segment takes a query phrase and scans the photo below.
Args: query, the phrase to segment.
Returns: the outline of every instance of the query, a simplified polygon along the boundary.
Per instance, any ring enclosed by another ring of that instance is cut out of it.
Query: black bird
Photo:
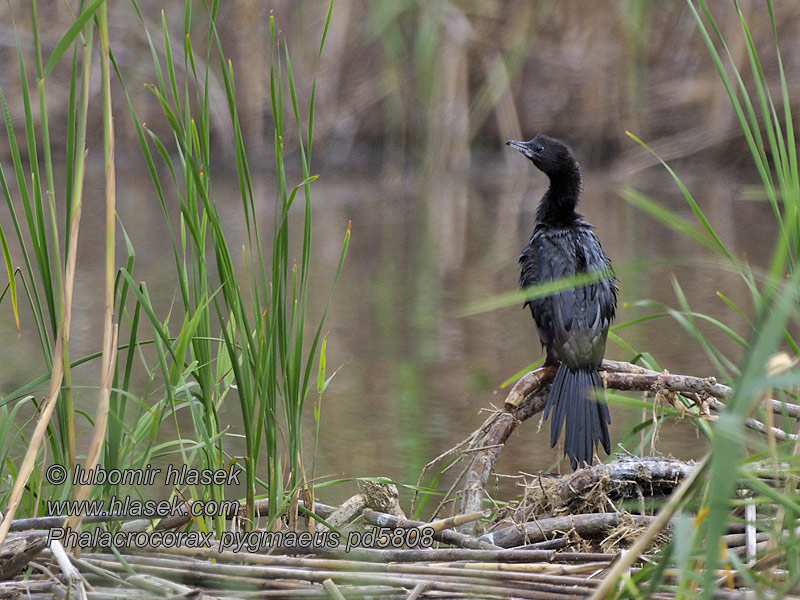
[[[550,183],[538,206],[534,233],[520,256],[520,284],[521,288],[590,271],[605,270],[609,275],[589,284],[528,301],[542,344],[546,351],[546,365],[555,366],[557,370],[545,407],[544,419],[552,412],[550,444],[555,447],[563,425],[565,430],[564,451],[573,468],[592,463],[595,447],[600,443],[608,455],[610,448],[608,427],[610,415],[602,395],[603,386],[597,371],[603,359],[608,330],[615,313],[617,288],[610,263],[590,225],[575,210],[579,200],[582,180],[579,165],[565,144],[542,134],[527,142],[507,141],[508,145],[526,155],[535,166],[549,177]]]

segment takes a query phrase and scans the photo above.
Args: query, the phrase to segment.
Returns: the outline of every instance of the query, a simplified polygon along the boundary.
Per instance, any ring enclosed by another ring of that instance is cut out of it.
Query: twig
[[[328,578],[329,579],[324,580],[322,584],[325,589],[330,597],[334,600],[346,600],[332,579]]]
[[[690,393],[703,394],[724,400],[729,399],[733,394],[733,388],[717,383],[714,377],[705,378],[657,372],[621,361],[604,360],[601,367],[601,376],[607,383],[607,387],[620,390],[643,390],[660,388],[679,393]],[[784,415],[800,420],[800,405],[787,403],[772,399],[768,399],[768,403],[775,414]]]
[[[379,527],[404,528],[420,528],[429,527],[436,523],[441,527],[446,520],[430,523],[408,519],[374,511],[366,508],[361,514],[366,522]],[[480,541],[473,537],[450,529],[441,529],[433,533],[433,539],[458,547],[479,549],[496,550],[498,547],[486,541]],[[482,517],[484,513],[473,513],[470,518],[474,515],[478,515],[475,520]]]
[[[745,426],[751,429],[767,436],[768,440],[771,438],[783,441],[787,440],[798,441],[798,436],[794,434],[788,433],[781,429],[767,425],[749,416],[744,422]],[[717,413],[725,409],[725,404],[716,398],[709,397],[708,400],[709,407]],[[716,420],[716,415],[709,417]],[[766,413],[771,416],[772,413]],[[788,406],[795,406],[793,405],[785,405]]]
[[[479,512],[482,508],[485,486],[495,461],[507,439],[520,423],[543,409],[546,402],[546,392],[540,387],[554,375],[554,369],[547,367],[540,369],[541,373],[533,377],[534,372],[529,373],[514,386],[506,401],[506,409],[495,414],[485,436],[477,445],[489,447],[487,449],[474,455],[467,470],[463,492],[461,513]],[[463,533],[474,533],[474,523],[460,528]],[[528,388],[520,385],[523,379],[532,386],[529,393],[523,394]],[[510,403],[518,401],[521,396],[525,400],[516,407]]]

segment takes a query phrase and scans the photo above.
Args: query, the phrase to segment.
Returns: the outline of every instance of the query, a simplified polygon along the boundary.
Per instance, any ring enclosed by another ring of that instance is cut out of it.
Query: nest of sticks
[[[694,463],[658,457],[626,457],[564,475],[537,474],[525,477],[520,497],[492,510],[484,510],[487,482],[503,446],[518,425],[543,409],[553,369],[543,367],[524,376],[511,390],[502,410],[495,410],[469,438],[429,463],[426,470],[447,461],[463,469],[427,523],[407,518],[401,511],[397,486],[385,480],[362,481],[360,492],[337,508],[317,502],[306,507],[320,518],[295,521],[296,528],[314,537],[337,532],[338,544],[300,544],[296,537],[228,549],[217,540],[205,547],[161,546],[86,549],[69,553],[57,542],[46,545],[47,528],[62,526],[64,515],[14,521],[11,534],[0,549],[0,597],[120,600],[135,598],[403,598],[524,598],[547,600],[604,596],[604,577],[624,560],[622,550],[637,540],[626,567],[635,573],[669,537],[669,524],[655,515],[650,498],[667,498],[676,485],[688,484],[698,470]],[[714,380],[659,373],[627,363],[604,361],[601,375],[607,388],[644,391],[654,398],[712,420],[732,391]],[[155,524],[149,521],[128,521],[118,516],[84,518],[84,523],[122,522],[121,530],[179,531],[191,528],[188,505],[184,514],[165,518]],[[727,546],[749,560],[767,543],[762,534],[744,525],[732,527],[725,539]],[[770,400],[775,412],[800,420],[800,407]],[[243,534],[244,506],[228,515],[231,530]],[[750,419],[749,427],[783,439],[790,435]],[[737,590],[719,588],[715,597],[739,597]],[[258,502],[255,514],[266,514],[266,504]],[[728,573],[727,582],[740,586],[744,583]],[[448,508],[454,516],[439,518]],[[664,592],[650,597],[671,598]],[[666,573],[667,582],[679,574]]]

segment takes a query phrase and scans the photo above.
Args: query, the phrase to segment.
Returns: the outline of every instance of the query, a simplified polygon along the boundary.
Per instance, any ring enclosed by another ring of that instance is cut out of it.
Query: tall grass
[[[8,207],[16,242],[20,248],[24,267],[14,270],[5,232],[0,235],[4,259],[9,277],[8,287],[13,311],[19,328],[19,301],[16,277],[21,283],[33,317],[42,352],[43,362],[49,372],[49,387],[45,402],[37,407],[41,414],[19,468],[14,467],[13,487],[7,495],[7,506],[0,530],[0,545],[5,537],[30,477],[39,480],[36,460],[46,435],[53,461],[72,466],[77,462],[76,449],[75,412],[72,396],[69,351],[72,294],[76,264],[77,242],[82,202],[88,92],[91,73],[91,52],[94,24],[90,22],[102,4],[100,0],[89,3],[57,44],[45,65],[40,42],[36,0],[30,3],[38,107],[41,129],[37,131],[34,118],[35,109],[29,84],[29,72],[18,33],[14,26],[23,105],[25,146],[21,149],[5,96],[0,89],[0,98],[14,171],[14,178],[10,181],[0,168],[0,183]],[[65,188],[56,191],[48,121],[46,77],[71,47],[72,53]],[[106,147],[105,156],[113,171],[113,156]],[[51,425],[50,418],[57,408],[56,426]],[[60,213],[64,218],[64,230],[59,230]],[[104,232],[113,239],[113,208],[112,204],[112,230]],[[27,499],[27,505],[36,507],[36,500]],[[78,84],[82,97],[77,101]]]
[[[289,509],[294,522],[301,492],[313,498],[311,465],[304,459],[301,423],[311,386],[321,396],[327,383],[323,336],[328,303],[314,322],[308,318],[312,224],[311,168],[316,84],[306,100],[299,97],[288,47],[270,19],[264,24],[272,49],[270,72],[250,75],[268,77],[273,120],[276,183],[272,230],[263,233],[237,106],[234,65],[225,57],[216,25],[223,3],[184,3],[181,45],[175,46],[163,12],[159,32],[150,31],[137,0],[130,2],[148,41],[156,80],[146,86],[161,108],[170,136],[161,136],[143,125],[108,36],[108,19],[104,0],[87,3],[44,64],[38,32],[36,1],[30,1],[41,128],[37,132],[22,43],[16,39],[23,90],[24,131],[16,132],[4,95],[0,94],[15,176],[9,180],[0,169],[0,180],[24,266],[16,269],[6,224],[0,224],[0,241],[9,281],[4,292],[19,323],[21,289],[33,316],[47,374],[6,395],[0,407],[9,418],[18,415],[36,388],[50,379],[50,391],[35,433],[0,426],[0,456],[15,484],[0,535],[4,536],[17,503],[34,515],[47,497],[63,498],[70,486],[42,486],[40,463],[44,460],[70,466],[80,461],[75,442],[87,423],[95,429],[85,458],[88,469],[98,462],[107,469],[143,468],[156,458],[210,469],[245,468],[248,526],[255,526],[254,500],[264,494],[269,500],[268,527]],[[104,336],[101,351],[76,359],[69,354],[69,321],[85,168],[89,87],[95,42],[100,47],[106,192]],[[179,300],[165,316],[153,304],[148,286],[135,276],[136,252],[115,212],[114,135],[111,90],[115,84],[122,90],[169,234]],[[222,80],[234,142],[240,205],[247,238],[242,250],[234,249],[224,226],[214,187],[215,148],[211,136],[210,81]],[[46,78],[71,53],[65,185],[55,190],[46,98]],[[72,399],[71,367],[101,358],[97,413],[84,422]],[[238,401],[245,451],[235,451],[239,433],[219,420],[220,405]],[[193,499],[223,501],[227,490],[215,484],[187,490]],[[109,486],[71,492],[78,497],[143,493]],[[221,533],[226,527],[224,514],[198,521],[200,527]],[[332,274],[331,293],[341,270],[351,231],[347,224],[336,272]],[[119,266],[113,251],[118,226],[128,254]],[[31,446],[21,467],[10,456],[20,441]],[[330,2],[317,50],[320,56],[333,12]],[[51,451],[43,456],[36,445],[46,437]],[[58,418],[51,427],[47,411],[56,409]],[[173,201],[180,211],[178,220],[171,217]],[[298,237],[294,214],[302,218]],[[19,149],[17,138],[25,138],[26,148]],[[9,412],[7,404],[22,397]]]
[[[708,320],[745,346],[744,362],[735,365],[722,350],[708,343],[676,282],[675,289],[682,309],[670,312],[685,330],[701,344],[722,378],[734,386],[735,393],[708,433],[711,451],[698,467],[701,485],[683,485],[662,511],[661,518],[675,516],[672,543],[660,551],[661,559],[632,577],[621,575],[628,561],[623,561],[594,597],[606,597],[620,576],[625,583],[617,597],[639,597],[660,590],[674,591],[678,597],[712,597],[719,586],[732,586],[732,572],[751,590],[780,597],[800,581],[800,541],[796,527],[800,509],[796,494],[798,474],[797,442],[778,442],[773,434],[757,440],[745,435],[745,421],[756,412],[768,424],[774,420],[763,399],[773,397],[792,402],[797,400],[793,389],[800,377],[791,367],[800,357],[792,332],[797,325],[800,278],[798,271],[800,186],[795,138],[789,95],[772,1],[766,0],[781,83],[773,96],[746,20],[737,0],[733,0],[747,53],[749,74],[741,73],[706,0],[686,0],[726,92],[777,222],[771,264],[759,270],[730,252],[676,172],[661,160],[683,193],[696,218],[697,224],[677,219],[651,199],[633,190],[623,190],[623,197],[679,233],[711,250],[746,282],[754,309],[748,340],[739,339],[721,323]],[[769,533],[769,547],[749,563],[727,548],[721,539],[731,522],[740,521],[731,512],[748,504],[758,507],[757,529]],[[758,464],[775,478],[776,488],[765,484],[752,469]],[[797,433],[796,425],[789,419],[773,423],[791,433]],[[740,314],[745,315],[734,300],[720,293],[719,298]],[[677,567],[678,577],[667,580],[669,566]],[[790,352],[790,359],[777,358],[781,352]],[[784,573],[780,578],[771,576],[777,571]],[[647,149],[645,142],[630,136]]]
[[[226,449],[217,410],[222,397],[238,396],[246,446],[244,462],[249,523],[254,523],[253,504],[260,486],[267,490],[270,524],[283,513],[307,481],[302,452],[301,422],[328,305],[317,323],[307,322],[311,244],[311,184],[310,157],[313,143],[314,85],[303,120],[288,49],[275,32],[272,16],[268,25],[273,52],[268,78],[274,126],[275,171],[277,175],[271,257],[264,252],[248,159],[236,105],[233,65],[225,59],[216,26],[220,3],[211,3],[204,41],[206,56],[199,62],[193,39],[194,2],[185,2],[182,70],[174,67],[175,56],[166,19],[162,17],[161,47],[147,33],[157,81],[149,86],[172,129],[173,141],[167,144],[154,133],[139,126],[140,144],[169,229],[184,318],[176,335],[152,313],[147,314],[159,348],[159,359],[170,390],[178,390],[192,414],[200,462],[207,468],[229,467],[233,459]],[[244,274],[238,269],[222,224],[212,184],[213,155],[210,140],[209,84],[215,59],[223,82],[233,131],[237,179],[247,241],[243,249]],[[156,158],[166,164],[180,206],[180,223],[172,224],[164,184],[156,166]],[[289,135],[296,135],[301,181],[289,183],[284,145]],[[299,195],[302,199],[303,224],[299,249],[292,244],[289,212]],[[338,277],[349,240],[348,226],[334,282]],[[321,54],[330,20],[331,3],[318,47]],[[210,497],[220,501],[224,490],[211,486]],[[286,122],[284,105],[289,103],[291,120]],[[142,25],[146,27],[138,4],[134,3]],[[139,123],[133,104],[129,104],[134,120]],[[266,467],[262,478],[259,466],[263,458]],[[177,395],[169,399],[172,406],[180,399]]]

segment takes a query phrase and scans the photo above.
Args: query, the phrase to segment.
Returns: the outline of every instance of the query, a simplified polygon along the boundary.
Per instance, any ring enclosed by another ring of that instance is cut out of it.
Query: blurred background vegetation
[[[290,50],[300,97],[306,99],[317,67],[315,134],[311,171],[316,174],[312,279],[323,282],[309,312],[321,313],[348,220],[354,222],[351,246],[329,315],[328,372],[341,367],[325,395],[316,472],[413,480],[426,462],[470,433],[483,420],[478,409],[502,402],[501,383],[541,356],[531,316],[516,307],[461,318],[463,307],[516,287],[516,256],[532,231],[534,206],[547,184],[542,176],[502,144],[507,138],[526,139],[541,131],[569,142],[585,170],[583,210],[619,271],[621,283],[620,323],[654,311],[633,304],[642,299],[677,306],[670,275],[676,275],[691,308],[713,315],[744,335],[748,324],[717,297],[719,291],[747,310],[749,295],[741,278],[706,253],[622,201],[618,190],[626,186],[645,191],[678,215],[690,214],[677,187],[649,153],[626,137],[626,129],[645,141],[678,171],[729,248],[755,265],[767,266],[775,225],[772,210],[754,186],[759,181],[717,73],[685,2],[514,0],[336,0],[326,46],[317,68],[318,41],[328,5],[324,0],[223,2],[217,29],[235,71],[238,107],[256,190],[256,208],[268,224],[273,215],[273,147],[268,75],[270,50],[268,19],[272,12]],[[168,235],[120,88],[114,84],[118,212],[135,247],[144,249],[137,258],[138,277],[147,280],[154,305],[166,313],[175,301],[177,285],[164,253],[169,251]],[[88,354],[99,348],[101,257],[102,186],[102,117],[98,71],[89,98],[87,187],[72,332],[73,357]],[[145,33],[128,2],[109,5],[110,42],[140,120],[163,140],[172,135],[156,98],[138,83],[156,79]],[[704,349],[670,319],[656,319],[621,335],[637,350],[650,352],[664,369],[695,375],[719,375]],[[209,82],[216,198],[232,239],[243,245],[246,233],[235,218],[226,222],[225,195],[237,206],[233,135],[221,77]],[[12,314],[0,314],[2,395],[43,372],[29,320],[22,314],[22,340],[17,342]],[[800,2],[780,2],[774,7],[791,97],[798,93],[800,59]],[[529,425],[498,464],[500,471],[532,470],[550,466],[560,453]],[[740,2],[769,82],[777,83],[778,74],[769,16],[761,1]],[[19,29],[23,52],[31,49],[28,6],[14,3],[0,6],[0,58],[5,66],[17,63],[11,17]],[[69,72],[56,70],[48,79],[50,136],[55,148],[65,141]],[[68,3],[48,2],[38,8],[45,57],[75,19]],[[685,458],[700,456],[704,444],[692,427],[677,422],[662,430],[658,450]],[[738,18],[730,2],[711,2],[719,28],[743,73],[748,60]],[[182,51],[182,5],[145,0],[140,4],[151,31],[160,31],[163,9],[176,54]],[[18,69],[3,68],[0,79],[13,122],[24,124]],[[736,362],[744,352],[711,325],[703,332]],[[641,417],[613,407],[613,437],[618,439]],[[630,360],[630,350],[609,343],[608,356]],[[94,401],[94,391],[75,401],[84,408]],[[285,140],[286,153],[298,152],[294,138]],[[205,14],[198,14],[192,25],[203,32]],[[0,160],[8,165],[8,146],[2,142]],[[83,382],[96,386],[96,375],[88,371]],[[236,431],[235,411],[227,417]]]
[[[739,131],[686,3],[642,0],[598,0],[587,5],[553,0],[453,0],[338,0],[335,5],[329,38],[321,62],[317,92],[324,107],[315,118],[316,138],[325,148],[318,159],[348,164],[380,150],[380,164],[390,170],[398,168],[398,155],[413,164],[430,164],[434,159],[453,168],[468,169],[473,150],[492,151],[507,138],[542,130],[570,141],[588,164],[612,162],[630,169],[645,166],[630,157],[632,148],[624,130],[636,131],[668,159],[715,149],[729,155],[728,143]],[[218,28],[227,55],[238,68],[242,96],[239,110],[251,152],[268,149],[269,120],[267,18],[273,13],[290,46],[300,88],[312,85],[317,49],[313,41],[324,20],[327,3],[321,0],[240,1],[226,5]],[[130,26],[135,15],[126,3],[110,7],[110,33],[125,80],[152,80],[154,75],[143,27]],[[800,58],[795,37],[800,11],[796,3],[784,2],[775,6],[778,27],[785,32],[785,66],[791,74]],[[732,3],[712,3],[720,29],[736,60],[746,61],[746,51]],[[43,48],[54,45],[71,22],[73,8],[55,1],[39,7],[40,17],[49,26],[42,33]],[[772,41],[767,12],[760,1],[744,1],[741,6],[759,50],[769,49]],[[220,115],[224,91],[219,79],[211,87],[219,118],[214,122],[219,162],[233,156],[231,124]],[[159,29],[162,9],[179,39],[183,6],[171,3],[142,2],[145,20]],[[157,101],[142,88],[130,92],[142,118],[158,133],[160,116]],[[6,65],[16,61],[9,7],[2,7],[2,55]],[[53,91],[53,110],[66,107],[68,72],[47,80]],[[115,128],[120,151],[135,143],[134,125],[122,118]],[[29,12],[24,4],[15,3],[10,7],[25,44]],[[14,69],[4,69],[1,82],[10,100],[20,74]],[[767,76],[777,77],[776,62],[763,63]],[[9,102],[14,118],[22,120],[21,103]],[[117,89],[115,101],[122,107],[122,93]],[[193,27],[203,30],[202,14]],[[790,78],[790,95],[799,84]],[[91,124],[99,131],[100,113]],[[54,122],[53,139],[62,134]]]

